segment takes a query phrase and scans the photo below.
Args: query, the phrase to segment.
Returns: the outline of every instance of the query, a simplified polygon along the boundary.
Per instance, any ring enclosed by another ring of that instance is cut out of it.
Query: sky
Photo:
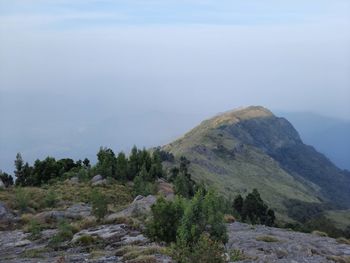
[[[309,112],[350,121],[350,1],[346,0],[225,0],[221,1],[207,0],[170,1],[162,0],[45,0],[0,0],[0,169],[12,172],[15,153],[20,152],[29,161],[49,155],[58,157],[69,156],[76,158],[93,157],[101,145],[109,146],[116,150],[128,150],[133,144],[148,147],[167,143],[203,120],[218,113],[241,106],[262,105],[274,111],[297,112]]]

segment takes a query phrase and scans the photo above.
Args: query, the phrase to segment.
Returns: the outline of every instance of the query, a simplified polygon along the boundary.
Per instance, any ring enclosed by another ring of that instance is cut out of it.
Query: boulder
[[[5,229],[11,225],[12,225],[15,218],[13,214],[12,213],[3,202],[0,202],[0,230],[3,229]]]
[[[113,242],[117,242],[128,233],[127,228],[125,224],[118,224],[114,225],[100,225],[100,226],[82,230],[74,235],[72,241],[73,243],[79,241],[79,239],[83,236],[88,236],[97,237],[106,241]]]
[[[78,203],[76,204],[75,204],[66,209],[65,213],[65,217],[73,219],[78,219],[85,218],[90,216],[92,211],[92,207],[90,205],[83,203]]]
[[[0,189],[5,189],[6,187],[2,180],[0,178]]]
[[[92,184],[97,182],[103,180],[103,177],[100,175],[95,175],[91,180],[91,182]]]
[[[106,179],[103,179],[92,183],[92,186],[100,186],[107,185],[108,184]]]
[[[66,217],[64,211],[60,211],[55,210],[51,211],[46,211],[39,213],[34,216],[34,219],[38,221],[40,223],[48,223],[55,222],[59,220],[63,219]]]
[[[79,178],[76,176],[73,177],[68,180],[68,184],[69,183],[73,185],[75,185],[79,183]]]
[[[134,200],[131,205],[128,206],[128,207],[121,211],[110,215],[105,219],[110,222],[111,222],[117,219],[117,218],[126,217],[137,216],[149,213],[151,211],[151,207],[156,201],[157,200],[155,196],[151,195],[145,197],[138,195]]]

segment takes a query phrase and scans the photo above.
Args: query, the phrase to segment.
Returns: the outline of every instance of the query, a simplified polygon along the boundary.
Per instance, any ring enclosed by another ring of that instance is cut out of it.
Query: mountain
[[[177,157],[184,156],[191,161],[191,171],[195,180],[204,182],[215,187],[227,195],[244,194],[256,187],[269,205],[276,209],[280,216],[286,218],[293,206],[298,203],[309,204],[317,204],[321,205],[330,203],[334,206],[345,208],[350,207],[350,173],[338,168],[326,157],[310,146],[304,144],[295,128],[286,119],[277,117],[269,110],[260,106],[252,106],[223,113],[204,121],[181,138],[163,147],[163,149],[172,153]]]
[[[349,136],[350,132],[350,121],[320,115],[308,112],[279,112],[278,114],[289,120],[298,131],[301,137],[305,143],[312,145],[319,151],[329,157],[339,168],[350,170],[350,140]]]

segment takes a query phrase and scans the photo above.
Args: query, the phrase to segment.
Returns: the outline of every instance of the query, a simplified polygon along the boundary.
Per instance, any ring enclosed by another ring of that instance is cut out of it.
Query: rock
[[[92,186],[101,186],[109,184],[108,183],[106,179],[103,179],[92,183]]]
[[[11,212],[3,202],[0,202],[0,231],[1,229],[5,229],[7,228],[11,225],[12,225],[14,220],[14,216]]]
[[[96,175],[91,179],[91,183],[95,183],[104,179],[103,178],[101,175]]]
[[[69,183],[75,185],[79,183],[79,178],[76,176],[73,177],[68,180]]]
[[[46,211],[39,213],[34,216],[34,220],[35,219],[40,223],[48,223],[55,222],[59,220],[63,219],[67,216],[66,215],[64,211],[60,211],[54,210],[52,211]]]
[[[2,180],[0,178],[0,189],[5,189],[6,187]]]
[[[78,219],[85,218],[91,216],[92,208],[91,206],[84,203],[78,203],[69,207],[65,212],[65,217],[73,219]]]
[[[149,243],[149,239],[145,237],[141,234],[140,234],[136,236],[128,236],[130,235],[124,236],[121,240],[120,245],[142,245],[148,243]]]
[[[297,232],[289,231],[285,229],[281,229],[257,225],[253,227],[247,224],[236,222],[228,225],[229,242],[226,245],[229,250],[236,249],[244,252],[244,255],[251,259],[249,262],[279,262],[283,263],[292,262],[304,262],[317,263],[321,262],[330,263],[329,257],[333,256],[342,257],[350,257],[350,246],[341,246],[333,238],[315,236],[315,235]],[[277,240],[274,242],[269,242],[261,240],[257,242],[257,237],[262,237],[265,236],[271,236]]]
[[[103,225],[96,227],[82,230],[74,235],[72,241],[73,243],[78,241],[80,237],[86,235],[100,238],[106,241],[112,242],[116,242],[120,241],[122,237],[123,237],[128,233],[126,225],[122,224],[119,224],[115,225]]]
[[[32,243],[31,242],[31,241],[27,239],[23,239],[25,240],[21,240],[19,241],[14,243],[14,246],[17,247],[21,247],[26,246]]]
[[[156,197],[152,195],[150,195],[146,197],[139,195],[134,200],[130,206],[119,212],[111,214],[106,218],[107,222],[112,222],[118,218],[126,217],[137,216],[149,213],[151,209],[151,207],[156,201]]]

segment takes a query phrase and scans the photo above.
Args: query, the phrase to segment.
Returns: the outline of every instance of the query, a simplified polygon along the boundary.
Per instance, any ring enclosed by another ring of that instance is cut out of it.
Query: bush
[[[101,193],[97,190],[95,188],[92,192],[91,196],[92,212],[96,217],[99,221],[104,218],[108,211],[108,205],[106,197]]]
[[[260,241],[267,242],[271,243],[274,242],[278,242],[280,241],[276,238],[272,236],[259,236],[255,238],[257,239],[255,240]]]
[[[315,230],[315,231],[312,232],[313,235],[316,235],[322,237],[328,237],[328,234],[324,232]]]
[[[50,190],[49,190],[46,195],[43,201],[45,206],[45,207],[49,207],[52,208],[56,206],[57,202],[58,201],[57,196],[54,191]]]
[[[178,235],[177,242],[181,244],[181,246],[191,246],[197,243],[200,237],[203,232],[207,232],[212,240],[224,242],[225,243],[227,239],[226,227],[224,223],[224,216],[223,216],[221,204],[219,203],[219,199],[215,192],[211,191],[204,195],[203,191],[198,191],[185,209],[181,224],[178,230]]]
[[[28,231],[30,234],[30,239],[35,240],[39,238],[40,238],[41,234],[42,227],[41,226],[37,220],[33,219],[29,221],[28,227]]]
[[[191,248],[184,246],[175,246],[173,256],[179,263],[225,263],[224,245],[220,242],[211,240],[207,234],[202,234],[198,240],[198,242]]]
[[[17,208],[23,212],[27,210],[28,209],[29,201],[29,197],[27,193],[21,188],[17,188],[15,192],[15,200],[16,208]]]
[[[133,181],[134,182],[133,191],[134,196],[140,195],[145,196],[147,196],[154,193],[156,189],[156,187],[154,183],[144,180],[142,176],[138,175],[140,176],[136,176]]]
[[[58,233],[52,237],[52,238],[50,241],[50,245],[53,246],[57,246],[59,243],[70,240],[73,238],[73,232],[74,228],[67,222],[65,220],[61,220],[58,224]]]
[[[147,225],[147,232],[148,236],[157,241],[164,241],[168,243],[176,241],[176,233],[181,219],[183,215],[184,209],[184,201],[178,197],[174,202],[168,201],[161,197],[157,201],[151,208],[152,214],[152,219]]]

